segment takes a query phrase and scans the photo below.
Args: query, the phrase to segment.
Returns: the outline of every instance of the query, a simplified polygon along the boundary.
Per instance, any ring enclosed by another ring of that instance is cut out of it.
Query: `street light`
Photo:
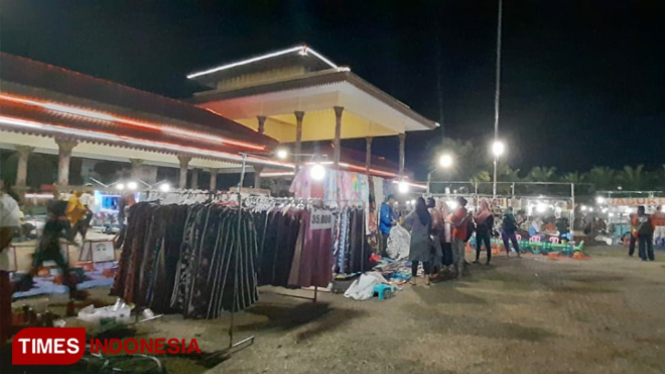
[[[492,153],[497,157],[501,156],[504,153],[505,149],[505,144],[500,141],[495,141],[492,145]]]
[[[497,190],[497,165],[499,156],[503,154],[505,150],[505,146],[503,142],[495,140],[492,145],[492,152],[494,156],[494,162],[493,167],[494,165],[493,182],[493,198],[496,198]]]
[[[439,162],[440,166],[444,168],[448,168],[452,166],[453,162],[453,160],[452,156],[448,154],[445,154],[440,157]]]
[[[448,169],[449,168],[453,165],[454,161],[452,155],[445,153],[447,154],[442,154],[439,158],[439,166],[444,169]],[[432,174],[437,170],[435,168],[434,170],[430,171],[427,176],[427,192],[429,195],[430,191],[430,186]]]

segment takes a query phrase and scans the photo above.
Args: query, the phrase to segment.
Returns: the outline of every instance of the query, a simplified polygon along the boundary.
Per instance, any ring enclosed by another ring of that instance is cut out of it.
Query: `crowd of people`
[[[475,231],[476,237],[476,254],[474,264],[480,264],[481,251],[486,250],[486,259],[485,264],[489,265],[492,257],[491,240],[495,235],[495,218],[487,201],[481,201],[476,213],[470,213],[466,208],[468,201],[462,197],[457,198],[457,208],[452,211],[444,201],[430,198],[426,201],[422,196],[416,199],[414,210],[401,219],[394,209],[395,198],[389,195],[380,210],[380,227],[384,256],[392,227],[398,224],[403,225],[411,234],[408,260],[412,267],[412,275],[411,284],[415,285],[419,267],[422,263],[425,285],[430,284],[430,276],[436,275],[441,271],[446,272],[458,279],[469,274],[469,264],[465,259],[465,251],[467,244]],[[511,245],[517,256],[521,257],[519,243],[517,239],[518,222],[510,207],[502,217],[500,233],[508,256],[511,252]],[[432,260],[440,250],[440,267],[436,267]]]

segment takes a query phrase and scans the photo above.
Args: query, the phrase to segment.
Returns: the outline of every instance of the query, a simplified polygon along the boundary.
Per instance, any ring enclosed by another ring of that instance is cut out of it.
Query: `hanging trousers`
[[[488,264],[491,259],[491,244],[490,246],[491,241],[490,238],[489,233],[483,233],[477,232],[476,235],[476,261],[478,261],[479,260],[482,244],[484,244],[486,248],[487,254],[487,260]]]

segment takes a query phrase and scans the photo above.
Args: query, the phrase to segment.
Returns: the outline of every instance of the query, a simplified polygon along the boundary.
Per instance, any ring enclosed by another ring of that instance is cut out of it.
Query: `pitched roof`
[[[24,86],[51,91],[86,101],[119,107],[130,113],[132,117],[154,121],[155,116],[159,116],[160,120],[171,125],[267,146],[273,146],[278,143],[273,139],[217,114],[182,101],[139,90],[120,84],[29,59],[0,52],[0,80]]]

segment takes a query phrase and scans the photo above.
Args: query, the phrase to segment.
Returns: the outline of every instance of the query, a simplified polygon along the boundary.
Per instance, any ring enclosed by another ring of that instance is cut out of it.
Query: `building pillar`
[[[405,159],[405,141],[406,135],[405,133],[401,133],[400,135],[399,133],[399,176],[402,177],[404,173]]]
[[[30,154],[34,151],[35,147],[24,146],[16,146],[16,150],[18,155],[18,162],[16,182],[16,187],[26,187],[27,181],[27,177],[28,161]]]
[[[64,187],[68,186],[69,182],[69,171],[72,151],[74,147],[79,143],[73,140],[57,138],[55,140],[57,144],[59,149],[58,174],[58,185]]]
[[[258,122],[258,133],[260,134],[264,134],[265,130],[265,126],[266,116],[257,116]]]
[[[343,107],[335,106],[334,108],[336,119],[335,133],[334,144],[334,162],[335,168],[339,166],[341,155],[341,136],[342,116],[344,108]]]
[[[135,179],[138,183],[138,179],[140,179],[141,169],[144,160],[140,159],[135,159],[131,158],[129,159],[130,161],[132,166],[131,171],[132,179]]]
[[[296,117],[296,135],[295,154],[294,158],[296,167],[296,173],[300,168],[301,163],[302,143],[302,124],[305,112],[301,111],[295,111],[294,113]]]
[[[199,170],[195,168],[192,171],[191,185],[190,188],[195,190],[198,189],[198,182]]]
[[[261,173],[263,170],[263,166],[259,165],[255,165],[253,166],[254,172],[254,188],[261,188]]]
[[[373,138],[371,137],[367,137],[366,140],[366,157],[365,162],[366,174],[370,175],[369,174],[370,172],[372,152],[372,144]]]
[[[178,155],[177,157],[179,161],[180,166],[179,177],[179,187],[180,189],[184,189],[186,188],[187,180],[187,174],[189,162],[191,161],[191,157],[190,156]]]
[[[209,169],[210,175],[210,183],[209,190],[212,191],[216,191],[216,186],[217,174],[219,169],[215,168],[211,168]]]

